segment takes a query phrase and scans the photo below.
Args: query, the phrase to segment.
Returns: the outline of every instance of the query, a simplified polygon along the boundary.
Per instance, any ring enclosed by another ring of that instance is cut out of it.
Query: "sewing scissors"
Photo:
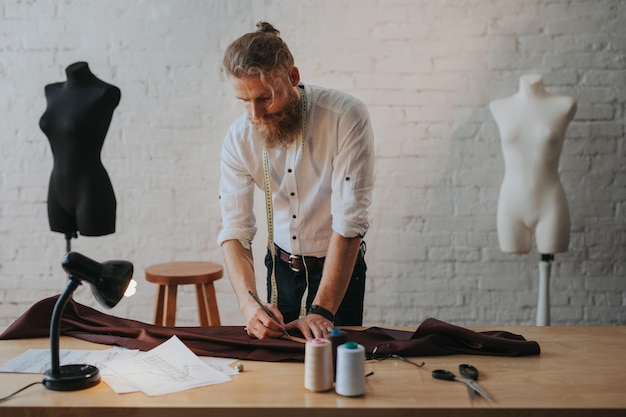
[[[477,392],[490,402],[494,402],[489,395],[476,381],[478,378],[478,370],[474,366],[467,364],[462,364],[458,366],[461,377],[456,376],[455,374],[447,370],[439,369],[432,371],[433,378],[444,380],[462,382],[466,384],[470,398],[473,401],[475,397],[475,393]]]

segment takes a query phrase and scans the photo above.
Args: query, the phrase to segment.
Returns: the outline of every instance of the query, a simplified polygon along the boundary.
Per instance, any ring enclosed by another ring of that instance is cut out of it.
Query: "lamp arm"
[[[58,377],[61,373],[60,368],[59,349],[60,329],[60,325],[63,312],[72,294],[76,288],[81,285],[81,281],[72,274],[68,274],[69,281],[65,290],[58,299],[53,310],[50,326],[51,359],[51,374]]]

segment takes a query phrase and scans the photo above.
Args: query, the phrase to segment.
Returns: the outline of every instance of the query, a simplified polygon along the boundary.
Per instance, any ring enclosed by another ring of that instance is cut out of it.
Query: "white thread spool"
[[[365,394],[365,350],[363,346],[353,342],[348,342],[337,347],[337,361],[336,384],[335,391],[339,394],[345,396],[360,396]]]
[[[305,346],[305,370],[304,385],[306,389],[316,392],[323,392],[332,389],[333,385],[332,345],[330,341],[320,338],[316,338],[307,342]]]

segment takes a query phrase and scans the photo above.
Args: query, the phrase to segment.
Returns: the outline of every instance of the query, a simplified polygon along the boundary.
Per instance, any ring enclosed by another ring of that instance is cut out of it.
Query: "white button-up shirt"
[[[374,159],[373,136],[369,115],[366,106],[354,97],[336,90],[307,85],[304,90],[307,97],[306,132],[304,144],[300,138],[285,149],[268,149],[274,225],[274,243],[292,254],[322,257],[326,255],[333,230],[345,237],[364,236],[368,228],[368,214],[374,181]],[[224,140],[221,158],[220,198],[223,227],[218,237],[219,244],[235,238],[248,247],[256,232],[253,204],[254,185],[264,190],[263,142],[255,138],[248,114],[244,114],[232,124]]]

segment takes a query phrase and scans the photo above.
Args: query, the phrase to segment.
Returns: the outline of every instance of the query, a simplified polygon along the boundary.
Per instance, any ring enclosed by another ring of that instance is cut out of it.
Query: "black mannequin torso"
[[[54,159],[54,163],[50,179],[48,198],[48,214],[51,231],[62,232],[67,236],[76,236],[76,232],[86,236],[99,236],[115,232],[116,200],[110,179],[100,159],[100,154],[113,112],[119,103],[122,94],[118,88],[100,80],[91,73],[86,62],[78,62],[66,67],[67,82],[54,83],[45,87],[47,107],[40,120],[40,127],[48,138]]]

